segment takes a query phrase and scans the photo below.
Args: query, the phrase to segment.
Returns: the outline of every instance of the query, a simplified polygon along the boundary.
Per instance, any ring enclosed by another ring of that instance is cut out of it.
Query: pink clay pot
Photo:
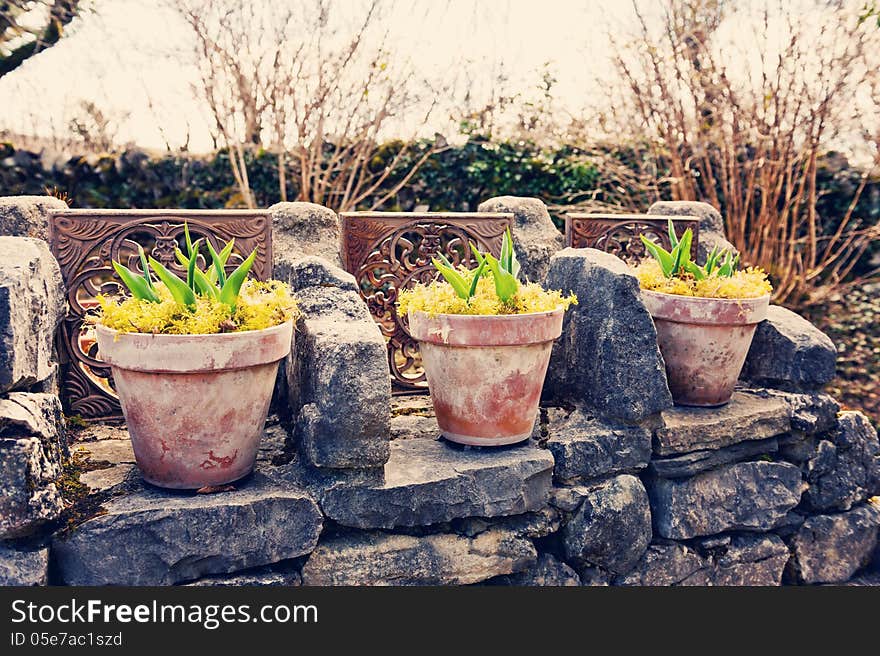
[[[145,480],[157,486],[179,489],[192,489],[229,483],[241,478],[252,471],[267,415],[280,360],[290,351],[293,331],[292,321],[264,330],[208,335],[160,335],[120,332],[97,325],[97,340],[101,358],[110,364],[138,465]]]
[[[513,444],[529,438],[533,430],[553,342],[561,334],[563,309],[550,312],[500,316],[442,315],[431,316],[421,311],[409,316],[409,332],[418,341],[438,424],[445,438],[461,444],[487,446]]]
[[[757,324],[766,317],[769,304],[769,295],[758,298],[742,299],[721,299],[689,297],[642,290],[642,298],[655,323],[659,347],[665,361],[668,383],[674,402],[679,405],[709,407],[724,405],[730,400],[750,346]]]

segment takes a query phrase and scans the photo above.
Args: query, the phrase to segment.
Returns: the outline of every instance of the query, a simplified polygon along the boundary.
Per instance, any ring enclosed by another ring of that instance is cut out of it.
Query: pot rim
[[[716,298],[687,296],[641,289],[642,300],[645,307],[655,320],[670,321],[674,323],[713,326],[738,326],[756,324],[766,318],[770,300],[769,293],[759,297],[743,298]]]
[[[295,322],[293,318],[276,325],[261,329],[241,331],[236,331],[225,333],[204,333],[182,334],[158,333],[146,333],[134,331],[129,331],[123,332],[106,326],[100,323],[93,324],[97,330],[101,330],[111,334],[114,334],[162,339],[163,338],[174,338],[178,339],[185,338],[230,338],[239,337],[245,335],[251,335],[283,330],[286,325]]]
[[[760,302],[765,299],[769,301],[771,297],[770,293],[757,297],[727,298],[692,296],[673,294],[640,288],[640,293],[646,293],[669,298],[680,299],[690,302],[728,302],[740,304],[744,302]]]
[[[442,314],[431,315],[426,312],[419,310],[410,317],[408,332],[416,341],[450,347],[478,348],[482,347],[519,346],[551,342],[561,335],[565,308],[559,307],[554,310],[510,315],[476,315]]]
[[[290,352],[295,333],[293,319],[265,329],[228,333],[181,335],[138,333],[124,333],[98,324],[96,332],[99,352],[105,362],[114,368],[153,373],[163,373],[176,374],[214,372],[245,368],[278,362]]]
[[[530,318],[551,316],[558,313],[565,312],[564,308],[560,306],[553,310],[536,312],[511,314],[495,315],[471,314],[443,313],[438,313],[432,314],[422,310],[416,310],[413,312],[425,315],[430,319],[436,319],[448,317],[461,318],[470,318],[484,320],[509,320],[519,318]]]

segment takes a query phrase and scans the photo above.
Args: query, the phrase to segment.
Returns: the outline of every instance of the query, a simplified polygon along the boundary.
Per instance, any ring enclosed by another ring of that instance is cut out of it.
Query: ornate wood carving
[[[204,237],[217,248],[230,239],[235,238],[235,248],[226,267],[231,271],[256,247],[257,255],[252,271],[257,279],[271,278],[272,260],[271,221],[265,211],[136,210],[65,210],[51,215],[49,229],[50,247],[58,261],[67,290],[68,312],[57,335],[57,347],[61,366],[61,392],[66,411],[90,419],[121,418],[121,409],[114,391],[110,368],[101,361],[91,327],[84,322],[85,315],[96,306],[96,294],[112,295],[122,293],[124,289],[111,266],[111,260],[120,261],[133,270],[141,271],[136,245],[140,244],[149,254],[179,274],[183,271],[174,258],[174,247],[184,245],[183,230],[185,221],[194,239]]]
[[[513,215],[496,213],[406,213],[356,212],[341,214],[343,259],[347,270],[356,277],[360,292],[387,341],[389,366],[396,391],[411,391],[424,389],[426,385],[416,342],[409,335],[406,320],[397,314],[396,305],[398,291],[419,282],[430,282],[437,274],[430,261],[440,251],[456,264],[464,261],[470,266],[476,266],[466,242],[472,241],[480,248],[499,256],[503,233],[512,223]]]
[[[647,255],[638,234],[642,234],[659,243],[668,250],[671,246],[668,235],[667,219],[672,218],[677,234],[681,235],[687,228],[692,228],[693,234],[692,253],[696,253],[699,236],[699,220],[694,217],[629,214],[600,214],[570,213],[565,216],[565,238],[567,246],[577,248],[594,248],[614,254],[630,264],[635,264]]]

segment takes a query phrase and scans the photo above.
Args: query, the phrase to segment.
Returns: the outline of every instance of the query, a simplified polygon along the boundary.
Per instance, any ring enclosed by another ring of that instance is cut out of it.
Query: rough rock
[[[498,576],[519,572],[535,562],[538,556],[531,541],[505,529],[493,528],[473,537],[444,533],[421,536],[398,535],[379,532],[358,533],[322,541],[308,559],[302,573],[304,585],[365,585],[369,586],[469,584],[476,583]]]
[[[273,274],[277,279],[286,280],[290,265],[296,260],[305,256],[315,256],[325,259],[335,266],[342,267],[340,255],[340,221],[335,212],[324,206],[306,202],[281,202],[268,207],[272,222],[272,231],[274,259]]]
[[[805,493],[805,500],[812,509],[820,511],[833,510],[849,510],[854,504],[880,493],[880,444],[877,433],[866,416],[859,412],[846,411],[840,414],[838,430],[817,444],[813,455],[805,466],[805,475],[809,486]]]
[[[678,407],[663,411],[660,416],[661,424],[656,430],[654,436],[654,453],[659,456],[675,455],[700,450],[717,449],[748,440],[761,440],[783,434],[790,429],[789,406],[779,399],[767,398],[736,392],[729,403],[723,407],[710,409]]]
[[[272,272],[276,278],[288,283],[293,291],[298,291],[313,287],[334,287],[348,291],[358,292],[358,288],[354,276],[340,268],[329,260],[315,256],[304,256],[297,259],[285,260],[284,266],[281,271],[276,270]]]
[[[536,198],[509,196],[493,197],[481,203],[478,207],[478,212],[503,213],[512,213],[514,217],[512,235],[515,249],[521,265],[521,274],[524,279],[541,283],[546,277],[552,255],[563,248],[564,241],[561,233],[554,224],[544,203]]]
[[[547,553],[543,553],[538,556],[537,562],[519,573],[499,577],[492,579],[486,583],[493,585],[520,586],[541,586],[564,587],[581,586],[581,581],[577,573],[569,566],[552,555]]]
[[[411,439],[392,441],[390,458],[384,467],[384,481],[383,485],[367,487],[340,485],[325,490],[320,503],[326,515],[342,525],[360,528],[391,528],[405,526],[429,525],[465,517],[492,517],[514,515],[539,509],[546,504],[551,486],[553,459],[550,453],[529,443],[513,448],[480,451],[451,446],[439,440]]]
[[[580,302],[565,314],[562,335],[554,344],[545,390],[545,396],[588,405],[604,418],[634,423],[673,405],[666,380],[665,367],[657,345],[654,323],[641,300],[638,281],[618,257],[593,249],[575,249],[567,248],[553,255],[545,285],[549,288],[576,293]]]
[[[724,466],[688,479],[655,479],[649,486],[655,531],[663,537],[671,539],[686,539],[714,534],[730,530],[766,531],[774,527],[799,502],[804,486],[799,469],[789,463],[762,462],[737,463]]]
[[[49,548],[43,548],[32,550],[20,550],[0,542],[0,586],[43,586],[47,584],[49,559]]]
[[[55,395],[15,392],[0,400],[0,539],[29,535],[49,522],[58,518],[65,506],[55,481],[61,475],[62,459],[66,447],[61,430],[61,403]]]
[[[290,587],[302,585],[302,579],[299,568],[289,563],[282,563],[275,565],[256,568],[228,575],[205,577],[185,584],[192,587],[229,587],[252,586],[281,586]]]
[[[69,208],[65,202],[57,198],[49,196],[10,196],[0,198],[0,236],[30,237],[48,241],[48,221],[50,212],[57,210],[64,210]]]
[[[289,485],[280,485],[258,472],[233,491],[214,494],[171,493],[141,484],[127,495],[112,498],[104,507],[104,513],[79,525],[68,534],[56,539],[53,548],[61,578],[70,585],[166,585],[265,565],[308,554],[315,546],[322,528],[322,518],[316,502],[307,494]]]
[[[550,423],[547,428],[549,434],[545,444],[555,459],[554,476],[558,481],[569,482],[597,477],[609,474],[639,470],[645,468],[651,456],[651,432],[639,426],[628,426],[606,423],[580,410],[576,410],[560,421]]]
[[[704,450],[691,452],[666,458],[654,458],[650,464],[650,471],[654,474],[663,478],[676,478],[689,477],[725,464],[742,461],[756,456],[774,453],[779,449],[778,439],[774,437],[761,440],[743,442],[715,450]]]
[[[558,531],[561,525],[561,514],[558,509],[547,506],[537,511],[505,517],[490,519],[475,517],[453,520],[450,525],[455,533],[472,537],[493,527],[509,530],[518,536],[533,539],[546,537]]]
[[[778,586],[790,554],[784,542],[776,535],[733,535],[701,542],[693,546],[676,543],[652,544],[629,575],[616,578],[615,584],[633,586]]]
[[[823,433],[833,429],[837,426],[837,416],[840,410],[840,403],[828,394],[809,393],[795,393],[771,389],[750,389],[749,394],[767,398],[775,398],[783,401],[789,406],[791,426],[792,430],[808,435]]]
[[[14,389],[23,390],[54,377],[57,368],[53,356],[54,332],[65,311],[65,294],[59,267],[44,241],[20,237],[0,237],[0,393]]]
[[[632,475],[621,475],[588,490],[580,506],[564,526],[561,534],[566,560],[580,566],[598,566],[616,574],[624,574],[632,568],[643,554],[652,538],[650,507],[647,494],[640,480]]]
[[[779,306],[770,305],[766,319],[758,325],[740,377],[754,384],[791,391],[806,391],[818,389],[834,377],[837,352],[831,339],[805,319],[791,311]]]
[[[724,223],[720,212],[708,203],[689,201],[658,201],[651,205],[647,214],[666,216],[690,216],[700,219],[700,225],[696,258],[698,263],[705,263],[708,255],[714,246],[720,250],[727,250],[736,253],[737,249],[725,238]]]
[[[793,556],[791,563],[793,572],[802,583],[833,583],[846,581],[858,570],[869,562],[877,544],[878,526],[880,522],[880,507],[870,503],[855,508],[847,512],[833,515],[816,515],[807,519],[791,541]]]
[[[384,339],[357,292],[346,288],[319,285],[301,288],[295,293],[303,315],[298,323],[294,349],[285,362],[287,410],[295,420],[295,436],[305,460],[318,468],[379,468],[387,461],[389,454],[391,385],[387,367],[387,353]],[[344,272],[339,272],[333,277],[344,278]]]
[[[719,586],[779,586],[783,573],[790,556],[788,549],[782,539],[774,535],[737,535],[732,537],[728,545],[720,549],[712,557],[714,564],[712,579],[713,584]]]
[[[712,575],[710,563],[693,549],[681,544],[675,543],[651,544],[631,572],[614,580],[615,585],[634,586],[704,586],[710,584]]]

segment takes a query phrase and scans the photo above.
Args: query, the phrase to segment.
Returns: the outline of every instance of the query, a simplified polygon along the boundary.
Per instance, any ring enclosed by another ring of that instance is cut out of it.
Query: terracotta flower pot
[[[713,407],[726,404],[732,395],[750,346],[757,324],[765,318],[769,304],[769,295],[758,298],[742,299],[720,299],[689,297],[642,290],[642,298],[655,323],[659,347],[665,361],[668,383],[675,403],[680,405]]]
[[[430,316],[423,312],[413,312],[409,318],[409,331],[418,342],[438,423],[445,438],[461,444],[488,446],[512,444],[529,438],[533,430],[553,342],[561,333],[563,309],[550,312],[497,316],[447,315]]]
[[[158,335],[138,333],[122,333],[97,325],[97,340],[101,357],[110,364],[138,465],[145,480],[161,487],[187,489],[229,483],[243,477],[252,471],[267,415],[279,363],[291,349],[293,323],[289,322],[264,330],[210,335]]]

